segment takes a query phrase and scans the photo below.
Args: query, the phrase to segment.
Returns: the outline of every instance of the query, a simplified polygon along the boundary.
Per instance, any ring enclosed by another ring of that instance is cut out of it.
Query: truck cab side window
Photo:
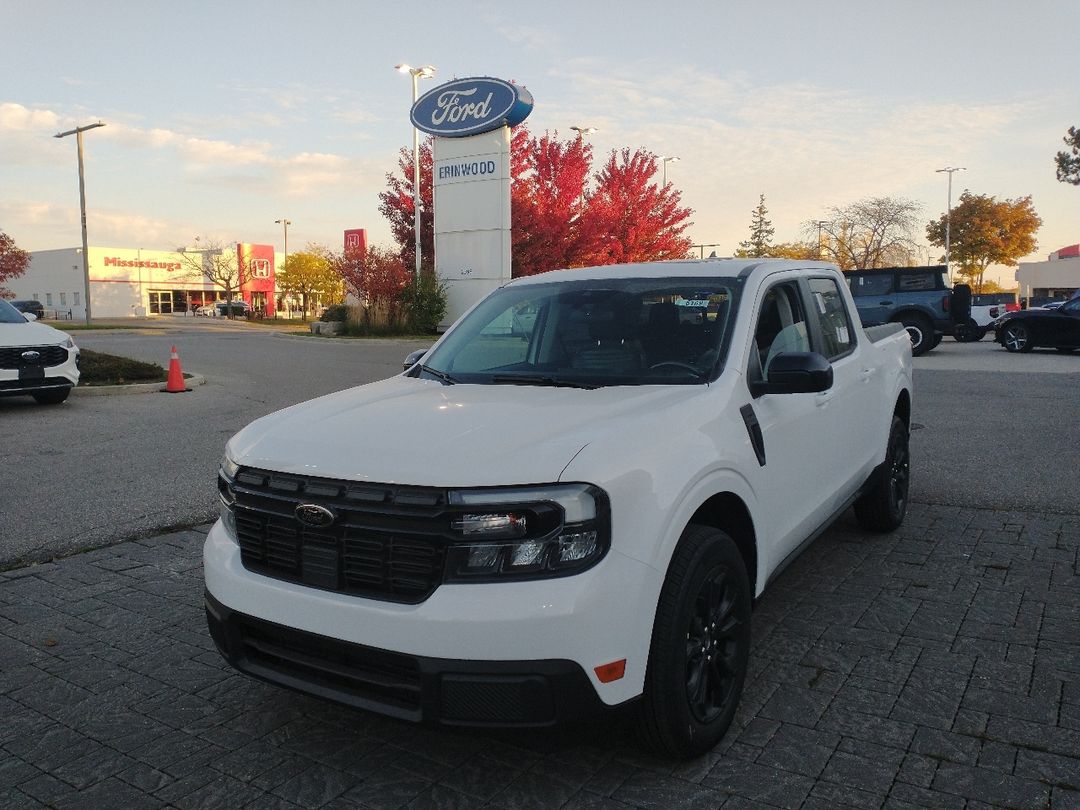
[[[820,347],[820,353],[831,361],[851,351],[854,346],[854,332],[839,289],[834,280],[821,278],[815,278],[808,281],[814,304],[812,308],[819,323],[824,345]]]
[[[767,381],[769,367],[774,358],[780,353],[810,351],[805,315],[797,284],[792,282],[778,284],[768,290],[764,296],[755,329],[752,350],[747,372],[749,381]]]

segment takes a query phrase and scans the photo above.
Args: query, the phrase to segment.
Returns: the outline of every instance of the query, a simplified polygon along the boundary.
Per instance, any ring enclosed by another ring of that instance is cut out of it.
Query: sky
[[[281,218],[289,218],[289,252],[311,242],[340,249],[343,229],[363,227],[375,244],[393,244],[377,201],[402,147],[411,146],[411,79],[392,69],[398,63],[436,66],[437,79],[421,81],[421,93],[455,77],[492,76],[522,83],[536,99],[528,129],[571,137],[570,126],[593,126],[594,169],[614,149],[643,147],[657,155],[678,157],[666,174],[693,212],[689,238],[727,256],[748,236],[751,212],[763,193],[777,242],[808,238],[806,223],[865,197],[904,197],[920,204],[923,223],[944,214],[949,196],[943,166],[966,167],[953,175],[953,203],[965,189],[1003,199],[1030,195],[1043,223],[1031,261],[1080,240],[1080,188],[1056,181],[1053,160],[1070,125],[1080,126],[1080,89],[1075,62],[1080,16],[1078,0],[893,0],[887,3],[842,0],[747,2],[732,0],[481,2],[282,2],[0,0],[0,228],[28,251],[80,244],[76,138],[54,139],[56,133],[101,120],[107,125],[84,134],[89,243],[102,246],[172,249],[195,239],[282,244]],[[1011,268],[995,275],[1011,284]]]

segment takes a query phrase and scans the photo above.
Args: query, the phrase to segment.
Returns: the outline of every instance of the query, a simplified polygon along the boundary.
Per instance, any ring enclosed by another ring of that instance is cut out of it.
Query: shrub
[[[418,282],[412,279],[401,292],[401,300],[409,328],[416,333],[435,333],[447,310],[446,284],[433,274],[422,273]]]
[[[333,304],[326,309],[320,318],[321,322],[344,322],[348,320],[349,312],[349,306],[343,304]]]
[[[158,364],[147,363],[124,357],[83,349],[80,353],[80,385],[119,385],[131,383],[156,382],[163,382],[167,380],[166,370]]]

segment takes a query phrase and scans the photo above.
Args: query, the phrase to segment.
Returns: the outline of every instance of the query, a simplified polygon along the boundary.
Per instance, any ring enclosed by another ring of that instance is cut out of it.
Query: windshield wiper
[[[458,383],[460,381],[448,373],[423,364],[417,364],[418,369],[429,374],[442,382],[446,385],[452,385]]]
[[[521,375],[504,374],[492,376],[492,384],[515,384],[554,387],[566,387],[590,390],[598,388],[595,384],[570,379],[539,375]]]

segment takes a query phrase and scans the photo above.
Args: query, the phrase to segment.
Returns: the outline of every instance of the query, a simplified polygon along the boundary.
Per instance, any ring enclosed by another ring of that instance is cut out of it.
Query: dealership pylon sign
[[[479,77],[455,80],[435,88],[419,98],[411,110],[411,119],[416,128],[435,136],[433,154],[433,196],[436,275],[447,285],[447,312],[442,326],[448,326],[482,297],[511,279],[510,127],[522,122],[532,110],[533,100],[529,91],[503,80]]]

